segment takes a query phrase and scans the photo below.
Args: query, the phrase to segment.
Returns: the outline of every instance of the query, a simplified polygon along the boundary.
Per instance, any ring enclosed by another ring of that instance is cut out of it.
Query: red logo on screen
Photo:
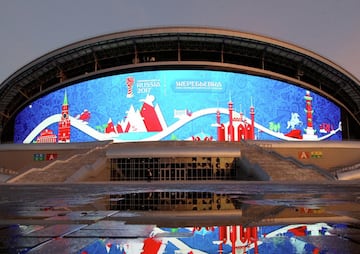
[[[132,98],[134,94],[133,93],[133,87],[135,79],[132,77],[128,77],[126,78],[127,92],[127,96],[125,97],[130,98]]]

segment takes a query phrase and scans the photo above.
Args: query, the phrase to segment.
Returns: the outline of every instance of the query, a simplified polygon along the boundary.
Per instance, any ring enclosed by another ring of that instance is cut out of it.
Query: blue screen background
[[[147,97],[152,98],[151,105],[159,108],[167,127],[171,126],[180,120],[175,115],[175,111],[194,113],[200,110],[218,108],[227,109],[229,101],[233,102],[234,111],[238,112],[242,111],[245,117],[250,117],[249,112],[250,105],[255,107],[255,122],[265,128],[269,129],[271,124],[276,124],[278,128],[276,131],[284,134],[290,132],[287,123],[291,118],[291,113],[297,113],[302,124],[295,127],[303,133],[306,127],[305,96],[306,90],[302,88],[283,82],[266,78],[244,74],[228,72],[200,70],[161,70],[114,75],[82,82],[56,91],[34,101],[18,114],[15,121],[15,129],[14,142],[21,143],[43,122],[49,117],[61,113],[61,108],[66,93],[69,109],[69,114],[76,119],[86,109],[92,115],[83,123],[102,134],[109,120],[115,124],[130,118],[129,111],[131,107],[136,111],[140,111]],[[186,140],[193,136],[202,134],[217,139],[216,126],[216,114],[214,113],[205,114],[184,124],[163,136],[159,140]],[[320,127],[325,124],[332,130],[338,128],[341,120],[340,108],[330,101],[312,92],[313,126],[318,137],[327,134],[320,132]],[[148,131],[136,131],[108,137],[117,141],[135,140],[139,141],[156,134]],[[96,141],[96,137],[89,135],[85,130],[71,126],[71,142]],[[279,138],[255,128],[255,138],[265,140],[278,140]],[[341,132],[337,132],[327,138],[327,140],[342,140]],[[58,134],[58,123],[51,123],[46,128]],[[229,122],[228,114],[221,113],[221,122]],[[132,78],[131,96],[128,96],[129,90],[126,80]],[[34,138],[29,142],[34,142]]]

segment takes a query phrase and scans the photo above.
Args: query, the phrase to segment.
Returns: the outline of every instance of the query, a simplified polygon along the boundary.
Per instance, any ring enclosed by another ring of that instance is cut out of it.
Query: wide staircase
[[[347,166],[336,168],[332,170],[332,173],[336,179],[341,180],[356,180],[360,179],[360,162]]]
[[[112,143],[106,143],[89,148],[88,151],[74,155],[64,160],[56,160],[52,163],[42,168],[32,168],[23,173],[16,176],[6,181],[8,183],[40,183],[63,182],[75,182],[108,181],[110,178],[108,167],[109,167],[106,156],[107,147]],[[242,160],[247,162],[246,167],[248,171],[258,171],[267,176],[261,179],[257,178],[247,178],[244,180],[259,180],[282,181],[307,181],[314,182],[335,180],[335,177],[326,171],[316,167],[309,167],[303,165],[294,159],[285,158],[270,149],[266,149],[254,144],[250,144],[243,141],[240,147]]]
[[[62,182],[73,182],[86,180],[91,178],[91,177],[94,172],[101,172],[107,166],[106,153],[106,148],[108,147],[109,143],[90,148],[87,152],[77,154],[65,160],[57,160],[47,166],[43,168],[34,168],[30,169],[22,174],[7,181],[9,183],[39,183]]]
[[[262,169],[269,176],[268,180],[273,181],[314,181],[312,182],[334,180],[332,176],[324,170],[313,166],[305,166],[295,160],[296,159],[285,158],[275,152],[268,149],[263,148],[254,144],[249,144],[244,142],[242,146],[241,151],[242,157],[246,159],[252,166]]]

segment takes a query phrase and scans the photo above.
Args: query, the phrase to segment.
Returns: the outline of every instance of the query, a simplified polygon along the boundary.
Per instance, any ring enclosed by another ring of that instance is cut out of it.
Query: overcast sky
[[[0,0],[0,83],[17,70],[32,61],[50,51],[80,40],[109,33],[141,28],[164,26],[201,26],[225,28],[268,36],[306,48],[336,63],[360,79],[360,0],[207,0],[56,0]]]

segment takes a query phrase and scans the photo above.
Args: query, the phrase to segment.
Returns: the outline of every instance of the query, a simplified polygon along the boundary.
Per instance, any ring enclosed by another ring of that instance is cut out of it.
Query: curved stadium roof
[[[58,49],[42,56],[21,68],[5,80],[0,86],[0,132],[1,142],[12,142],[14,121],[16,114],[26,105],[35,99],[47,93],[80,81],[111,74],[144,70],[167,69],[208,69],[230,71],[245,73],[272,78],[288,82],[315,92],[335,102],[342,110],[343,135],[345,139],[360,139],[360,81],[341,67],[323,57],[303,48],[271,38],[252,34],[229,30],[209,28],[189,27],[161,27],[128,31],[105,35],[77,42]]]

